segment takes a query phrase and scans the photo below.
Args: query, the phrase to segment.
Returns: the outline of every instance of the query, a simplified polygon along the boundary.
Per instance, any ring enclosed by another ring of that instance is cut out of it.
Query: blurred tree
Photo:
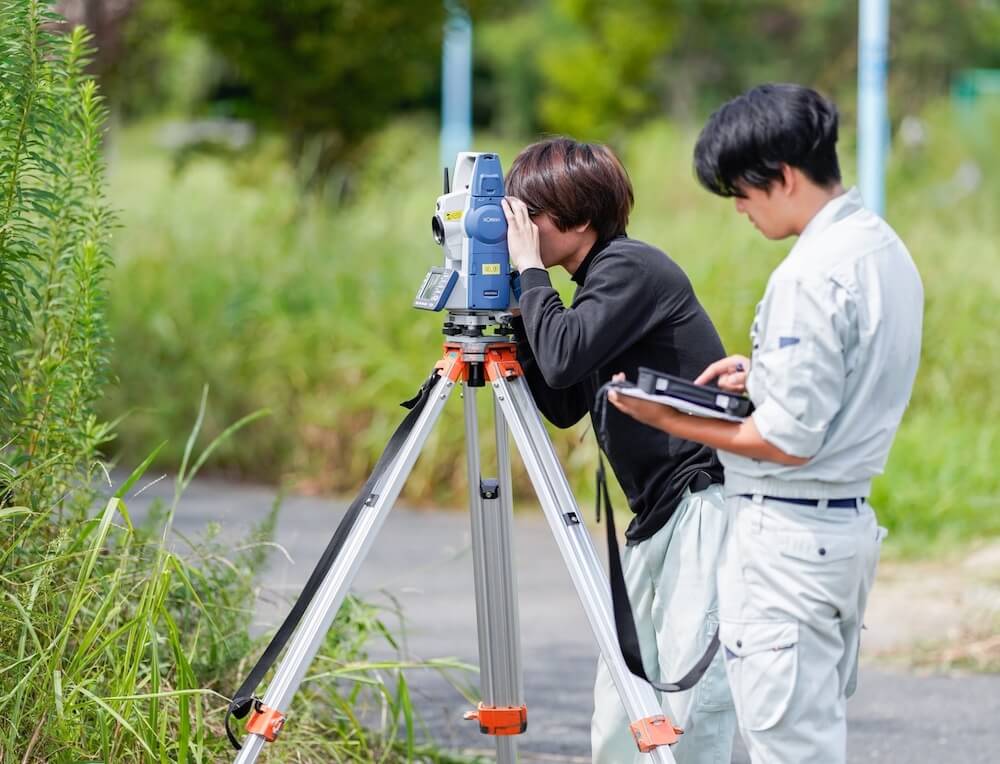
[[[537,105],[542,124],[583,136],[606,137],[615,126],[626,125],[656,109],[659,104],[656,89],[655,63],[659,55],[673,47],[681,24],[677,3],[668,1],[624,0],[611,4],[595,0],[561,0],[558,6],[569,20],[577,26],[577,33],[564,35],[559,46],[542,48],[539,61],[541,75],[549,86]]]
[[[255,121],[282,129],[289,135],[294,159],[310,167],[313,181],[324,177],[338,163],[346,159],[363,138],[384,123],[391,114],[434,88],[439,73],[444,3],[413,0],[304,0],[276,3],[271,0],[175,0],[185,21],[228,61],[238,79],[248,87],[245,105]]]
[[[560,33],[555,26],[556,17],[546,6],[540,6],[480,25],[474,31],[474,50],[479,76],[473,83],[474,115],[484,115],[487,119],[476,123],[489,125],[505,135],[518,138],[536,133],[539,128],[536,100],[543,82],[538,66],[538,51]]]
[[[480,39],[478,54],[499,82],[494,91],[505,112],[498,114],[498,127],[514,130],[529,124],[546,131],[569,132],[580,138],[613,139],[615,132],[653,114],[665,112],[682,119],[695,119],[724,99],[762,81],[799,81],[832,94],[849,114],[853,109],[856,86],[858,0],[746,0],[624,0],[611,4],[588,0],[540,0],[523,12],[491,23]],[[971,66],[1000,67],[1000,3],[995,0],[891,0],[891,106],[896,117],[915,111],[926,99],[944,92],[955,70]]]
[[[62,0],[56,4],[56,11],[63,16],[68,29],[81,25],[87,29],[91,37],[93,48],[93,56],[89,70],[100,77],[113,67],[122,54],[123,28],[139,0]]]
[[[945,3],[922,0],[918,2],[892,1],[891,54],[891,87],[895,113],[899,115],[916,112],[929,96],[946,92],[957,71],[967,68],[1000,68],[1000,2],[996,0],[955,0]]]
[[[127,0],[61,0],[65,11],[91,26],[97,38],[101,76],[112,103],[127,117],[149,113],[208,111],[214,115],[242,117],[286,133],[293,157],[307,184],[327,180],[332,169],[348,169],[363,140],[395,114],[416,109],[436,112],[440,96],[440,49],[445,3],[413,0]],[[666,113],[682,120],[697,120],[718,103],[760,81],[792,80],[810,84],[834,96],[851,120],[856,86],[857,0],[617,0],[515,0],[499,8],[480,0],[465,2],[475,21],[474,120],[511,136],[565,131],[582,138],[614,141],[623,130],[653,115]],[[895,117],[917,111],[925,99],[944,91],[957,68],[1000,66],[1000,0],[892,0],[891,105]]]
[[[87,71],[97,78],[115,118],[122,117],[126,119],[167,112],[190,112],[201,100],[224,68],[223,62],[195,35],[177,22],[178,10],[173,0],[59,0],[54,7],[65,18],[53,23],[65,27],[66,32],[78,25],[86,27],[92,39],[93,53]]]
[[[225,68],[224,64],[202,39],[179,23],[177,7],[172,0],[138,0],[137,6],[124,23],[121,32],[123,55],[113,58],[104,73],[103,83],[112,102],[124,118],[129,119],[151,114],[190,114],[198,108]]]

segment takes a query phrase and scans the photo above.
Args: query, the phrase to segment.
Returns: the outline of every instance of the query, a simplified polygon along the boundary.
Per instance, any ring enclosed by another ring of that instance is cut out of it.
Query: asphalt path
[[[514,544],[518,584],[525,696],[529,709],[529,729],[518,741],[522,762],[588,762],[592,689],[597,653],[582,609],[540,509],[526,508],[515,515]],[[388,612],[385,619],[401,636],[406,656],[421,659],[451,657],[477,664],[477,644],[468,513],[459,511],[412,510],[394,507],[360,570],[353,590],[372,603],[402,605],[403,626]],[[975,764],[1000,761],[1000,676],[915,676],[863,664],[858,692],[849,704],[849,761],[856,762]],[[275,540],[285,551],[273,553],[253,627],[261,633],[277,625],[308,576],[347,506],[344,502],[293,496],[283,500]],[[205,480],[194,483],[181,501],[174,523],[177,530],[196,537],[210,521],[221,523],[234,544],[270,510],[275,497],[270,489]],[[452,685],[434,671],[414,671],[407,677],[423,717],[438,743],[452,749],[487,751],[493,747],[461,714],[471,706]],[[141,515],[150,502],[172,494],[172,483],[164,479],[127,501],[131,511]],[[390,656],[384,646],[372,645],[372,657]],[[747,757],[739,745],[732,761],[747,764]],[[468,684],[477,685],[476,674],[461,677]],[[595,535],[599,551],[604,543]],[[285,737],[294,736],[292,724]]]

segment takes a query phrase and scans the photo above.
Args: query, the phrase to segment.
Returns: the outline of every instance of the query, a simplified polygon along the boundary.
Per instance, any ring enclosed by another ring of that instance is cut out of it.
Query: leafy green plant
[[[2,409],[4,441],[1,445],[9,498],[37,507],[61,503],[71,488],[79,487],[78,474],[89,469],[101,444],[108,439],[109,428],[97,420],[92,410],[107,372],[108,340],[105,313],[105,282],[110,263],[108,248],[114,218],[104,196],[101,145],[105,111],[93,80],[85,75],[88,34],[79,26],[68,35],[56,35],[50,27],[59,19],[41,2],[7,2],[0,6],[0,43],[5,51],[0,68],[0,290]]]

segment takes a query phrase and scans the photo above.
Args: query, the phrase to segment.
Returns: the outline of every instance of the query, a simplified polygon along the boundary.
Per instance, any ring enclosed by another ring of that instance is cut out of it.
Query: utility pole
[[[450,167],[459,151],[471,151],[472,133],[472,24],[468,14],[457,0],[445,0],[446,17],[442,57],[442,102],[440,148],[441,167]]]
[[[885,215],[885,170],[889,136],[887,98],[889,0],[859,0],[858,121],[858,174],[860,191],[867,207],[881,216]]]

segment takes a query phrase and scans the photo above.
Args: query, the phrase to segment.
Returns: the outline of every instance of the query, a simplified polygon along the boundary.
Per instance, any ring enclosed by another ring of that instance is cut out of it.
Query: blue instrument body
[[[467,286],[467,308],[478,310],[487,309],[504,310],[511,304],[511,286],[506,218],[500,204],[504,196],[503,175],[499,157],[495,154],[482,154],[476,160],[470,184],[469,208],[464,221],[466,234],[469,238]]]

